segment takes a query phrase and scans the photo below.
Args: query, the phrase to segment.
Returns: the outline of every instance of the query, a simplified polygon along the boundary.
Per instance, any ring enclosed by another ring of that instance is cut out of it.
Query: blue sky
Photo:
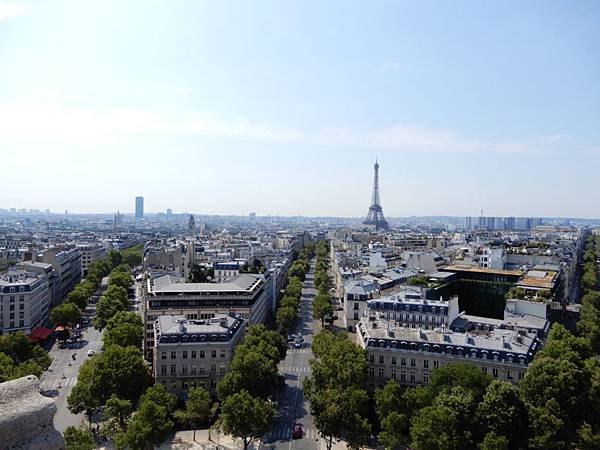
[[[386,215],[478,215],[481,208],[489,215],[600,217],[600,82],[600,2],[565,2],[385,1],[368,2],[276,1],[0,1],[0,206],[79,211],[133,211],[133,196],[143,194],[149,211],[191,211],[210,214],[365,215],[370,198],[373,160],[378,156],[381,166],[381,198]]]

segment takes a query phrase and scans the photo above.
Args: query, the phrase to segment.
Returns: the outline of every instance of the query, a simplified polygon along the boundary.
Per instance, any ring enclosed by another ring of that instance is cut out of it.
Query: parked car
[[[90,349],[89,351],[88,349],[87,356],[90,357],[95,355],[95,351]]]
[[[296,337],[294,334],[289,334],[287,338],[287,342],[289,342],[290,343],[295,341]]]
[[[301,424],[297,423],[295,423],[293,427],[293,430],[292,435],[293,439],[301,439],[303,436],[303,429]]]
[[[296,341],[294,344],[294,348],[298,348],[297,349],[302,347],[302,343],[300,341]]]

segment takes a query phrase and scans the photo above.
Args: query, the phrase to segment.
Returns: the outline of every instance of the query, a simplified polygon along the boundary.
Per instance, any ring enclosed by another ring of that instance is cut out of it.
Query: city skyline
[[[211,4],[198,2],[156,5],[138,2],[86,5],[70,2],[0,1],[0,145],[5,169],[0,184],[0,208],[32,208],[79,212],[133,212],[133,196],[144,195],[147,211],[188,211],[222,215],[255,212],[259,215],[364,217],[370,199],[372,162],[378,157],[381,165],[381,201],[387,216],[478,215],[482,208],[488,216],[600,217],[600,206],[585,201],[600,194],[595,178],[600,168],[600,89],[594,77],[600,67],[599,4],[583,1],[576,10],[567,3],[511,2],[486,6],[441,2],[416,4],[385,2],[367,8],[357,4],[304,2],[284,6],[277,2]]]

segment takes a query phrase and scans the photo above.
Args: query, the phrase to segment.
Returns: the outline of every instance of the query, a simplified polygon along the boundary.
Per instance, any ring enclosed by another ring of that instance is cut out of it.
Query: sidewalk
[[[211,430],[211,440],[209,440],[207,428],[201,430],[196,430],[196,438],[194,442],[192,430],[180,431],[159,446],[157,450],[169,450],[173,449],[188,450],[239,450],[243,449],[243,441],[219,433],[214,429]],[[249,449],[258,450],[260,447],[260,441],[256,440],[250,445]]]

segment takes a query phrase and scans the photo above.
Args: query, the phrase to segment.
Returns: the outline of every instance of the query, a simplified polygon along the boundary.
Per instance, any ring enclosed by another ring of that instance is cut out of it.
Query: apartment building
[[[370,388],[383,385],[389,380],[394,380],[403,385],[414,386],[427,384],[433,370],[441,366],[456,363],[466,363],[475,365],[495,379],[517,383],[522,379],[529,365],[540,348],[549,328],[549,323],[545,316],[545,305],[531,307],[530,302],[509,302],[503,320],[466,315],[458,312],[458,298],[453,298],[449,302],[420,299],[412,298],[392,297],[368,301],[368,309],[357,326],[357,342],[367,352],[368,364],[368,382]]]
[[[101,260],[105,258],[107,254],[106,249],[103,245],[95,243],[86,243],[82,244],[78,244],[77,248],[81,254],[81,272],[83,277],[87,276],[88,269],[90,265],[97,261]]]
[[[74,247],[53,247],[43,251],[37,255],[37,262],[40,262],[52,265],[56,273],[56,282],[52,301],[54,305],[59,304],[76,285],[80,283],[81,279],[81,254],[78,248]]]
[[[207,320],[218,316],[231,314],[240,315],[245,322],[249,324],[264,323],[269,313],[275,311],[276,287],[275,276],[268,272],[264,274],[241,274],[225,283],[180,283],[175,277],[167,275],[147,280],[144,299],[145,342],[146,356],[149,357],[155,341],[155,333],[154,326],[157,318],[163,315],[173,315],[182,316],[189,320]]]
[[[11,269],[0,276],[0,335],[20,331],[29,334],[37,327],[43,326],[49,316],[50,296],[48,277],[44,274],[36,273],[31,271]]]
[[[214,394],[218,382],[228,371],[235,347],[242,341],[245,330],[244,320],[239,316],[231,315],[217,315],[211,319],[201,320],[191,320],[181,316],[170,315],[160,316],[155,320],[154,328],[155,332],[153,350],[153,371],[156,383],[162,383],[168,391],[178,396],[184,396],[190,388],[203,387]]]

